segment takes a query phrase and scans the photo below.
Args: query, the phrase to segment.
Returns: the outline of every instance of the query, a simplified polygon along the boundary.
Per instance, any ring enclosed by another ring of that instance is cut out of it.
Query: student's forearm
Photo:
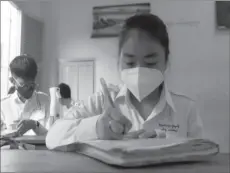
[[[45,136],[47,134],[48,130],[40,123],[39,122],[39,126],[32,130],[34,131],[36,135],[44,135]]]
[[[51,127],[54,123],[56,119],[56,117],[54,116],[50,116],[49,120],[48,124],[49,122],[49,127]]]
[[[6,125],[3,123],[1,123],[1,131],[6,130]]]
[[[70,144],[73,144],[80,141],[89,140],[93,140],[97,139],[96,128],[96,123],[99,116],[94,116],[92,117],[80,119],[63,119],[57,120],[49,130],[47,135],[46,138],[46,142],[47,148],[51,149],[55,149],[62,150],[61,148],[66,146]]]

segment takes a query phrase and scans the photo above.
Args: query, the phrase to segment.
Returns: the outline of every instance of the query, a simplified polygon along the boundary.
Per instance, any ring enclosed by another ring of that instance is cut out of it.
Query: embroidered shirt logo
[[[180,126],[178,123],[177,125],[171,124],[167,124],[159,123],[159,128],[160,126],[161,130],[165,131],[169,131],[178,132],[178,130]]]

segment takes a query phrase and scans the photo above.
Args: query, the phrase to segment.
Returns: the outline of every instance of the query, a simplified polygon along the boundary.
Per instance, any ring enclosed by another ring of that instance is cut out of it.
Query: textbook
[[[21,142],[29,144],[40,145],[45,145],[45,140],[46,136],[29,136],[23,135],[25,136],[17,137],[16,136],[15,141]]]
[[[206,139],[170,138],[166,139],[160,138],[153,138],[149,139],[140,139],[118,140],[102,140],[88,141],[82,142],[75,144],[75,148],[77,152],[88,156],[101,161],[108,164],[113,165],[125,167],[131,167],[151,165],[159,164],[163,163],[182,162],[191,162],[204,161],[210,158],[215,155],[219,152],[219,148],[218,144]]]

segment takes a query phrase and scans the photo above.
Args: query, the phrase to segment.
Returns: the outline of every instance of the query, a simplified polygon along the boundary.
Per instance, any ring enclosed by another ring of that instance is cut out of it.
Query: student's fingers
[[[125,128],[124,130],[126,133],[131,129],[132,125],[131,121],[119,112],[117,109],[113,108],[109,110],[111,110],[111,111],[110,115],[112,119],[118,122],[124,126]]]
[[[109,93],[109,91],[107,87],[107,85],[104,79],[102,77],[100,80],[102,88],[102,90],[105,100],[105,105],[107,105],[107,107],[114,107],[114,104]]]
[[[108,131],[108,137],[109,135],[108,139],[115,140],[119,140],[123,139],[123,134],[121,134],[113,132],[111,128],[109,128]]]
[[[111,117],[114,108],[107,108],[104,113],[104,115],[103,120],[104,118],[104,123],[106,123],[107,121],[108,125],[108,126],[112,132],[119,134],[123,134],[123,133],[125,129],[124,130],[124,125],[121,123],[113,119],[112,116]]]
[[[112,109],[106,110],[110,112],[106,112],[111,118],[119,122],[125,126],[125,130],[123,131],[128,132],[132,126],[132,123],[116,109],[115,108],[114,104],[112,100],[105,81],[102,77],[100,80],[102,87],[103,92],[105,99],[106,103],[108,104],[108,108],[112,108]]]
[[[157,136],[157,134],[155,130],[153,131],[146,131],[142,133],[137,137],[141,138],[156,138]]]
[[[110,117],[114,120],[118,121],[122,121],[124,116],[122,115],[118,109],[115,108],[111,108],[109,109],[110,113]]]
[[[124,137],[124,138],[131,139],[139,138],[139,135],[145,132],[145,131],[146,130],[142,129],[140,130],[139,130],[127,133]]]
[[[126,121],[125,126],[125,133],[128,133],[131,128],[132,128],[132,124],[130,120],[126,119],[129,121]]]
[[[123,138],[123,134],[124,128],[122,124],[121,125],[117,122],[111,118],[110,114],[111,109],[109,108],[107,108],[104,112],[102,116],[98,119],[97,126],[97,134],[99,138],[99,139],[106,140],[118,140]]]
[[[110,120],[112,121],[109,121],[110,129],[111,127],[112,132],[119,134],[123,134],[124,130],[124,126],[118,122],[114,120]]]
[[[166,132],[162,130],[158,129],[155,129],[156,135],[157,133],[157,138],[166,138]]]
[[[109,117],[111,118],[109,119],[112,119],[111,114],[113,110],[113,108],[112,107],[108,107],[104,110],[103,114],[104,116]]]

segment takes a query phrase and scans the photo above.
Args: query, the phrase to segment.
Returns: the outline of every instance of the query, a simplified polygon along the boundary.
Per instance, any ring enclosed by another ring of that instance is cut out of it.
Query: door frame
[[[96,72],[95,64],[95,60],[97,59],[94,58],[67,58],[63,59],[58,59],[59,65],[59,71],[58,71],[59,73],[58,78],[59,78],[58,82],[61,83],[63,81],[63,77],[62,73],[63,69],[63,65],[67,63],[82,62],[92,62],[93,64],[93,93],[94,93],[96,88],[94,87],[96,87],[95,82],[96,76],[95,72]]]

